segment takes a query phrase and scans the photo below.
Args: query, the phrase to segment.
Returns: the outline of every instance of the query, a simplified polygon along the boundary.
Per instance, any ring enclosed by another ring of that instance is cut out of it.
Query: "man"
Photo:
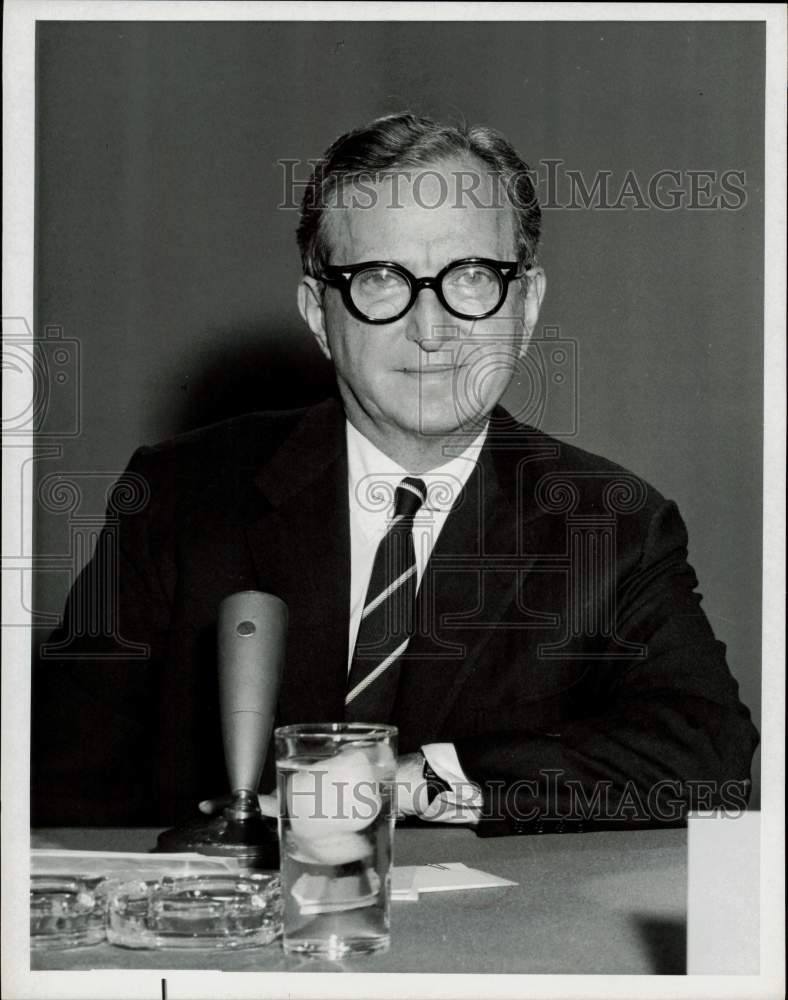
[[[298,292],[299,310],[335,369],[339,396],[307,411],[248,415],[136,453],[121,486],[149,492],[149,502],[117,519],[117,542],[103,544],[73,590],[63,627],[46,649],[34,682],[34,816],[37,823],[166,823],[187,816],[198,800],[221,792],[225,779],[218,718],[214,631],[218,604],[230,592],[256,588],[282,596],[291,611],[286,664],[277,723],[360,719],[393,722],[400,730],[398,807],[403,815],[470,823],[482,834],[589,828],[593,824],[677,822],[699,788],[704,801],[744,805],[757,735],[694,592],[696,580],[686,561],[686,533],[676,507],[628,472],[517,422],[498,405],[536,327],[546,279],[536,259],[541,219],[526,165],[503,137],[486,128],[458,129],[402,113],[341,136],[328,151],[304,197],[298,237],[305,271]],[[84,608],[96,610],[97,628],[84,628]],[[261,789],[274,784],[270,754]],[[109,551],[118,572],[105,573]]]

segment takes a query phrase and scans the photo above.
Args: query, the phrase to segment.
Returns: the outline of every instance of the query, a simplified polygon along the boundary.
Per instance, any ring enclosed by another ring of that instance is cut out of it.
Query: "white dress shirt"
[[[350,523],[351,564],[348,672],[351,664],[365,599],[376,551],[393,518],[395,490],[404,476],[413,475],[382,452],[354,427],[346,421]],[[431,471],[417,474],[427,487],[427,499],[414,519],[413,534],[418,587],[434,546],[454,504],[475,466],[489,430],[486,426],[473,442],[458,456]],[[421,748],[432,769],[453,787],[451,791],[440,793],[428,807],[418,810],[422,819],[439,819],[443,822],[476,823],[482,800],[481,790],[464,776],[454,745],[450,743],[432,743]]]

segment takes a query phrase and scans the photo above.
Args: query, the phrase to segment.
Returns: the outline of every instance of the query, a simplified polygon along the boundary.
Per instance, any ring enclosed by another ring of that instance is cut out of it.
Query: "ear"
[[[527,273],[527,289],[524,308],[524,320],[527,333],[530,336],[535,328],[546,289],[546,277],[541,267],[534,267]]]
[[[302,317],[312,332],[323,354],[330,360],[331,356],[325,324],[325,315],[322,297],[322,284],[316,279],[309,276],[303,276],[299,284],[297,295],[298,307]]]
[[[527,283],[523,306],[523,315],[525,336],[523,338],[520,352],[521,356],[525,353],[537,323],[540,310],[546,289],[546,277],[541,267],[534,267],[528,271],[526,279]]]

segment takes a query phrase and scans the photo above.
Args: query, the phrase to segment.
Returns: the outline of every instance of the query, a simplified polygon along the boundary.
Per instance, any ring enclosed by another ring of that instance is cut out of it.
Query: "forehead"
[[[378,177],[366,176],[346,182],[324,214],[325,234],[330,251],[330,263],[351,263],[364,260],[387,259],[415,267],[440,266],[454,259],[471,256],[511,259],[515,255],[515,219],[501,182],[483,163],[470,159],[450,161],[392,171]]]

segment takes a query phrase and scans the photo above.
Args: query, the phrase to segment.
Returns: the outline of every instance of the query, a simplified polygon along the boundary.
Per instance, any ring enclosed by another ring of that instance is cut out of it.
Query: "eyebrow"
[[[365,263],[387,263],[394,264],[407,270],[418,277],[422,269],[414,267],[411,263],[407,263],[390,255],[383,254],[379,256],[358,256],[353,259],[344,259],[337,263],[331,262],[329,266],[355,266]],[[470,258],[484,258],[500,262],[517,260],[518,256],[516,250],[508,255],[502,255],[496,252],[480,252],[475,249],[464,252],[432,267],[432,273],[436,274],[444,268],[456,262]]]

